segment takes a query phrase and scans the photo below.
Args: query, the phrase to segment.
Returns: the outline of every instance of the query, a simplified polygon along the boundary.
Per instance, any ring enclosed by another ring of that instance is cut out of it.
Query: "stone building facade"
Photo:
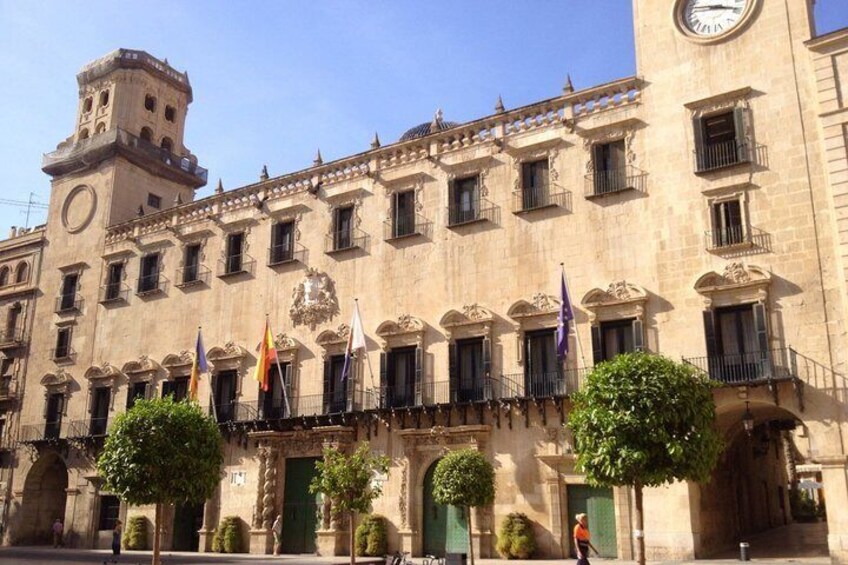
[[[632,558],[632,501],[629,489],[592,489],[575,467],[571,439],[565,427],[570,396],[593,365],[624,351],[645,350],[687,360],[724,385],[716,391],[718,422],[728,447],[709,484],[680,483],[645,492],[648,559],[701,557],[728,548],[741,536],[787,524],[794,462],[818,467],[827,496],[828,544],[834,562],[848,563],[846,447],[846,248],[845,216],[848,31],[815,38],[811,0],[737,0],[724,11],[695,0],[634,1],[637,74],[576,92],[568,83],[559,96],[508,110],[499,101],[493,114],[459,125],[437,115],[393,143],[325,164],[319,153],[311,167],[235,189],[194,200],[207,175],[182,141],[192,91],[187,76],[144,52],[120,49],[84,67],[78,77],[80,102],[74,134],[44,157],[44,171],[53,178],[48,225],[29,238],[41,254],[26,360],[26,393],[15,398],[17,450],[10,456],[6,540],[18,544],[44,537],[53,518],[63,515],[72,544],[101,547],[116,516],[153,515],[150,508],[128,508],[104,489],[93,463],[111,420],[139,397],[185,395],[197,328],[201,325],[212,373],[201,378],[200,399],[217,417],[226,440],[225,475],[215,496],[203,505],[170,508],[165,518],[165,548],[210,550],[213,530],[224,516],[241,516],[251,553],[269,553],[272,518],[283,514],[285,551],[346,554],[347,524],[334,522],[306,488],[324,445],[348,448],[363,440],[393,460],[375,511],[387,517],[390,548],[421,554],[463,549],[466,524],[452,510],[433,503],[430,472],[445,450],[471,446],[487,455],[497,470],[497,500],[473,515],[472,536],[477,555],[493,556],[497,527],[508,512],[524,512],[534,523],[540,557],[567,557],[573,513],[588,508],[605,555]],[[275,334],[281,365],[267,394],[250,378],[266,314]],[[553,350],[562,263],[575,312],[569,358],[559,368]],[[367,348],[357,355],[351,379],[340,378],[355,299],[364,320]]]

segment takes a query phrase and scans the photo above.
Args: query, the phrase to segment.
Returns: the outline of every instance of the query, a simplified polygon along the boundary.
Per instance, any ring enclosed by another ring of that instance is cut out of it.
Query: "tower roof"
[[[401,136],[399,141],[406,141],[417,138],[422,137],[458,126],[459,123],[444,120],[441,109],[438,109],[432,121],[423,123],[409,129]]]
[[[165,61],[160,60],[145,51],[119,48],[96,60],[85,65],[77,75],[78,85],[82,85],[105,76],[118,69],[142,69],[146,70],[155,76],[169,83],[175,88],[187,94],[189,104],[192,100],[192,90],[187,73],[177,71]]]

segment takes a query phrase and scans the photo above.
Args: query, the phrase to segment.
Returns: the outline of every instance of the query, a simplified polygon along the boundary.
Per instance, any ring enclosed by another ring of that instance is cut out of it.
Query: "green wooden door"
[[[175,507],[174,517],[172,549],[175,551],[187,551],[196,552],[199,548],[199,531],[203,525],[204,503],[198,504],[180,504]]]
[[[584,485],[568,485],[567,490],[568,495],[569,531],[570,539],[576,522],[573,517],[579,513],[587,514],[589,529],[592,543],[604,558],[617,558],[617,546],[615,516],[612,488],[597,488]],[[574,547],[571,551],[572,558],[576,555]]]
[[[321,494],[309,494],[309,486],[316,473],[315,464],[318,458],[286,458],[283,510],[283,525],[282,546],[283,552],[296,554],[303,553],[314,553],[316,549],[315,534],[318,523],[318,514],[321,502]]]
[[[426,472],[424,483],[423,520],[423,553],[442,557],[447,553],[468,553],[468,536],[467,523],[462,509],[456,507],[437,504],[433,498],[433,474],[436,466],[435,462]]]

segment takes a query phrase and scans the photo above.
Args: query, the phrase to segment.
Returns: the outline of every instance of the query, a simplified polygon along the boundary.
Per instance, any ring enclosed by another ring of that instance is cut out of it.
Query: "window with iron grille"
[[[276,222],[272,228],[271,264],[275,264],[293,260],[294,226],[294,221]]]
[[[162,198],[159,196],[149,192],[147,202],[148,206],[155,209],[161,209]]]
[[[734,199],[725,201],[717,202],[712,205],[712,222],[713,232],[712,243],[714,247],[722,247],[739,244],[745,242],[745,228],[743,218],[743,211],[742,204],[739,199]]]
[[[473,176],[457,179],[452,183],[452,193],[450,213],[450,224],[455,225],[478,220],[480,217],[480,208],[479,179],[477,175]]]
[[[354,210],[353,205],[341,208],[336,208],[334,216],[334,222],[333,249],[340,250],[350,248],[353,244],[353,214]]]
[[[752,148],[745,133],[746,129],[747,113],[746,109],[739,107],[723,112],[693,119],[696,153],[696,167],[698,172],[709,171],[741,163],[749,162]]]
[[[124,262],[117,262],[109,264],[106,287],[104,296],[105,300],[115,300],[120,298],[125,265]]]
[[[396,238],[411,235],[416,233],[415,218],[415,190],[408,190],[406,191],[399,191],[392,194],[392,236]]]
[[[100,508],[98,524],[98,530],[113,530],[119,518],[120,508],[120,501],[117,496],[111,495],[102,495],[100,498]]]
[[[620,191],[627,188],[627,169],[625,140],[622,139],[605,143],[598,143],[593,146],[593,173],[594,193],[597,195]]]
[[[547,159],[521,163],[522,185],[522,209],[529,210],[549,205],[549,163]]]
[[[150,292],[159,289],[159,273],[160,253],[152,253],[142,257],[141,262],[139,275],[138,288],[138,293]]]
[[[244,242],[244,232],[231,233],[227,236],[226,249],[226,273],[230,274],[242,271],[244,260],[243,252]]]
[[[59,309],[62,311],[70,310],[76,307],[76,295],[79,279],[79,273],[66,273],[63,278],[60,299],[60,305]]]
[[[64,328],[60,328],[57,333],[56,345],[54,353],[54,359],[63,359],[68,358],[70,354],[71,334],[71,327],[66,327]]]
[[[182,275],[182,283],[190,283],[199,280],[200,274],[200,258],[201,244],[197,243],[193,244],[185,245],[184,256],[184,267]]]

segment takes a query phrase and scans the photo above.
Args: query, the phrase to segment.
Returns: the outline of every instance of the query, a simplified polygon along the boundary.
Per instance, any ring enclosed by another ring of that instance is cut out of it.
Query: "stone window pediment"
[[[122,372],[112,365],[108,363],[104,363],[100,366],[92,366],[85,372],[84,377],[89,383],[89,388],[93,388],[103,386],[107,386],[112,387],[116,386],[116,381],[118,377],[123,376]]]
[[[422,346],[426,324],[420,319],[409,314],[405,314],[398,317],[397,321],[391,320],[387,320],[381,323],[377,328],[376,333],[384,342],[385,348],[390,348],[394,346],[413,345]]]
[[[316,337],[316,343],[325,350],[325,355],[331,355],[341,352],[344,348],[347,342],[350,331],[350,327],[343,323],[339,325],[337,330],[324,330]]]
[[[557,317],[560,307],[561,301],[556,297],[542,293],[537,293],[529,300],[520,300],[514,303],[508,310],[507,315],[520,323],[528,322],[535,319],[544,318]]]
[[[748,106],[748,101],[753,92],[752,88],[750,86],[723,93],[683,104],[692,114],[692,118],[702,117],[706,115],[731,109],[735,107]]]
[[[749,302],[758,302],[763,303],[767,301],[769,288],[771,283],[771,275],[767,270],[755,265],[746,265],[740,262],[730,262],[725,267],[724,271],[720,273],[713,271],[706,273],[699,277],[694,286],[695,290],[705,298],[707,307],[732,305]]]
[[[222,347],[215,346],[209,350],[206,355],[207,360],[212,363],[216,372],[223,370],[238,370],[241,366],[244,360],[250,356],[247,350],[233,342],[228,342]]]
[[[448,311],[440,320],[440,326],[445,329],[449,339],[458,333],[469,336],[487,336],[491,333],[491,328],[494,322],[494,316],[490,310],[476,303],[462,307],[462,311],[454,310]]]
[[[68,391],[73,380],[70,374],[69,374],[63,370],[60,370],[55,373],[47,373],[40,379],[40,384],[52,392],[66,392]]]
[[[590,322],[594,324],[595,322],[628,318],[644,319],[645,305],[649,297],[647,291],[642,287],[623,280],[611,282],[607,289],[596,288],[589,291],[581,301],[582,306],[590,311]]]
[[[141,355],[138,360],[130,361],[124,364],[121,371],[125,374],[130,381],[138,381],[153,380],[157,373],[162,369],[162,365],[145,355]]]
[[[162,367],[167,371],[169,378],[173,379],[176,377],[189,375],[194,361],[193,354],[186,350],[184,350],[177,354],[170,354],[165,357],[162,362]]]

